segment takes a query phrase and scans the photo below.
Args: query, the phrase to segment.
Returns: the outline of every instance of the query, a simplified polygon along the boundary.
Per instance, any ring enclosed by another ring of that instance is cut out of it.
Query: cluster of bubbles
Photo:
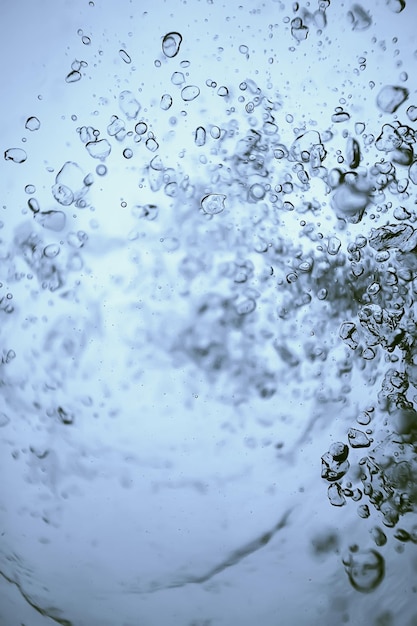
[[[417,415],[413,393],[417,385],[417,316],[416,305],[417,233],[414,201],[417,182],[416,136],[417,104],[408,104],[410,94],[404,86],[384,85],[375,98],[378,111],[393,118],[378,128],[366,129],[363,122],[352,124],[350,112],[341,106],[331,115],[330,126],[322,131],[293,124],[293,137],[288,141],[281,136],[282,100],[269,98],[251,78],[240,83],[236,101],[231,100],[232,85],[219,87],[216,94],[227,104],[229,120],[221,127],[214,124],[198,125],[193,131],[195,150],[200,151],[198,173],[167,163],[160,154],[161,140],[151,131],[138,96],[128,89],[119,92],[118,107],[104,131],[87,125],[77,127],[79,138],[91,158],[99,162],[95,170],[98,177],[107,176],[106,158],[123,143],[122,158],[133,159],[139,146],[144,147],[147,158],[143,180],[156,199],[131,208],[138,227],[128,237],[131,242],[160,222],[168,233],[164,250],[177,263],[179,280],[186,286],[179,295],[193,311],[189,318],[179,320],[176,337],[163,337],[176,362],[193,362],[215,382],[227,378],[234,401],[241,402],[254,390],[262,398],[274,397],[284,376],[303,381],[306,365],[321,367],[338,344],[346,345],[344,374],[350,375],[354,362],[360,371],[382,371],[382,384],[374,403],[368,401],[347,434],[347,442],[333,442],[322,458],[322,478],[328,482],[328,499],[333,506],[342,507],[350,500],[358,503],[358,516],[367,519],[375,508],[386,528],[394,528],[397,541],[417,543],[417,527],[398,526],[417,506]],[[27,186],[28,207],[34,223],[25,222],[15,231],[16,262],[10,262],[10,280],[37,277],[42,290],[61,293],[71,272],[78,273],[83,266],[82,249],[89,246],[89,235],[81,230],[71,230],[68,210],[89,208],[89,192],[96,178],[71,160],[61,165],[51,189],[54,209],[41,209],[34,186]],[[353,587],[361,592],[373,590],[384,577],[384,560],[376,549],[362,550],[354,545],[343,561]],[[292,37],[299,43],[307,38],[312,27],[325,29],[329,2],[322,0],[316,12],[301,11],[290,23]],[[192,106],[205,87],[185,83],[183,72],[175,71],[171,81],[179,90],[182,105]],[[167,63],[179,55],[183,39],[181,33],[171,31],[162,37],[162,52]],[[368,29],[372,18],[356,3],[347,15],[354,31]],[[13,146],[4,152],[4,159],[19,164],[26,162],[27,153]],[[65,82],[79,82],[87,63],[74,61]],[[294,346],[289,339],[289,331],[296,323],[305,335],[302,345]],[[0,296],[0,312],[7,315],[14,311],[8,294]],[[160,109],[167,112],[174,106],[172,94],[161,93]],[[58,406],[55,415],[65,426],[74,423],[66,410]],[[376,526],[373,536],[377,548],[387,540],[384,532]],[[42,123],[34,116],[25,121],[28,131],[38,131]],[[405,8],[403,0],[390,0],[389,7],[396,14]],[[164,216],[161,208],[168,201],[175,210],[175,219]],[[130,55],[122,48],[118,56],[129,66]],[[247,128],[232,115],[243,110]],[[338,338],[328,332],[329,322],[338,326]],[[321,215],[329,211],[330,221],[327,233]],[[338,125],[346,125],[340,147]],[[2,368],[8,367],[10,349],[3,357]],[[0,414],[0,428],[9,422],[6,414]],[[16,271],[22,260],[27,273]],[[83,44],[90,45],[91,39],[83,36]],[[217,88],[210,80],[205,86]]]

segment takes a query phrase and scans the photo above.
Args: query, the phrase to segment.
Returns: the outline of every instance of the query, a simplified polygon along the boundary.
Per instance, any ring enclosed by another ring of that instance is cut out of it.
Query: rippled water
[[[417,426],[416,203],[417,167],[416,4],[402,0],[357,3],[329,1],[245,3],[190,0],[186,2],[54,2],[5,4],[2,26],[2,187],[0,245],[0,428],[2,485],[0,496],[0,624],[6,626],[161,626],[334,625],[412,626],[417,623]]]

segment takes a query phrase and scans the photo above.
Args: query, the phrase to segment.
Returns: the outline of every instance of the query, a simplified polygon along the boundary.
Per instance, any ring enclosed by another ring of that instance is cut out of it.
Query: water
[[[99,626],[209,626],[341,623],[410,626],[416,622],[417,383],[415,299],[416,201],[416,103],[414,26],[417,12],[411,0],[341,5],[328,2],[217,5],[214,0],[172,7],[165,3],[118,4],[117,9],[77,0],[70,8],[48,0],[40,6],[9,4],[3,31],[2,75],[6,84],[1,122],[3,195],[0,221],[0,419],[2,483],[0,509],[0,624]]]

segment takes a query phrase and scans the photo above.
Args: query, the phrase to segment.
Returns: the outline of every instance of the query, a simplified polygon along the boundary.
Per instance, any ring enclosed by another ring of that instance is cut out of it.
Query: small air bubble
[[[39,212],[40,211],[40,207],[38,201],[35,199],[37,198],[30,198],[28,201],[28,205],[30,210],[35,214]]]
[[[78,70],[73,70],[66,76],[65,81],[67,83],[71,83],[78,82],[81,78],[82,77],[81,74]]]
[[[385,574],[385,562],[382,556],[374,550],[361,550],[357,549],[351,550],[351,554],[343,559],[343,562],[351,584],[355,590],[362,592],[372,592],[382,581]]]
[[[91,141],[86,144],[86,148],[91,157],[99,159],[104,159],[110,154],[111,150],[111,146],[107,139],[100,139],[102,140]]]
[[[107,167],[103,164],[99,164],[98,166],[97,164],[96,171],[97,175],[101,176],[105,176],[107,172]]]
[[[406,113],[409,120],[413,122],[417,121],[417,106],[412,105],[408,107]]]
[[[137,123],[135,127],[135,131],[138,135],[142,135],[146,133],[148,129],[147,125],[144,121]]]
[[[179,52],[182,40],[182,35],[177,32],[170,32],[164,36],[162,43],[162,50],[164,54],[168,58],[172,58],[176,56]]]
[[[201,207],[204,212],[210,215],[215,215],[223,212],[225,208],[225,204],[226,196],[222,194],[208,194],[202,198],[201,203]]]
[[[11,161],[19,164],[25,162],[27,159],[27,155],[25,151],[23,149],[19,148],[10,148],[4,152],[4,159],[7,161]]]
[[[256,301],[251,298],[247,298],[247,299],[243,301],[238,303],[236,306],[236,311],[238,315],[247,315],[253,312],[256,308]]]
[[[328,241],[327,250],[330,255],[337,255],[340,249],[341,245],[341,241],[335,236],[331,236]]]
[[[141,108],[140,103],[136,99],[134,95],[131,91],[125,90],[120,93],[119,98],[119,105],[122,112],[126,115],[128,119],[135,119]]]
[[[146,146],[149,151],[154,152],[159,149],[159,145],[156,140],[152,137],[146,140]]]
[[[196,129],[195,134],[195,144],[200,147],[204,145],[206,141],[206,132],[204,128],[205,127],[200,126]]]
[[[170,94],[163,94],[161,98],[160,105],[161,109],[166,111],[167,110],[172,106],[173,100]]]
[[[370,516],[370,512],[369,507],[365,504],[363,505],[359,505],[357,510],[360,517],[365,519],[369,517]]]
[[[127,64],[130,64],[131,62],[131,58],[124,48],[119,50],[119,55],[122,60]]]
[[[47,246],[46,246],[43,251],[44,256],[48,258],[55,258],[60,252],[60,248],[58,244],[51,244]]]
[[[297,281],[298,280],[298,276],[295,272],[291,272],[286,275],[286,277],[287,283],[291,284]]]
[[[382,88],[378,94],[377,98],[376,103],[378,107],[382,112],[389,113],[394,113],[408,97],[409,93],[407,89],[400,87],[391,85],[387,85]]]
[[[335,123],[342,123],[347,121],[351,118],[350,117],[349,113],[346,112],[342,110],[343,111],[338,111],[334,114],[331,117],[332,122]]]
[[[37,117],[33,116],[27,119],[25,124],[25,128],[31,131],[35,131],[39,129],[41,125],[39,120]]]
[[[198,97],[200,93],[200,89],[197,86],[193,85],[188,85],[182,89],[181,94],[182,99],[186,102],[192,101]]]
[[[171,77],[171,82],[172,84],[177,86],[182,85],[185,81],[185,77],[183,73],[181,72],[174,72]]]

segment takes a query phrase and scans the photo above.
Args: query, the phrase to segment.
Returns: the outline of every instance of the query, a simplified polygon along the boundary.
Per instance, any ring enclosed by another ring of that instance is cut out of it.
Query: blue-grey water
[[[41,3],[3,1],[1,18],[0,303],[0,626],[279,626],[412,626],[417,624],[417,233],[417,159],[416,4],[410,0],[280,2],[163,1],[45,0]]]

